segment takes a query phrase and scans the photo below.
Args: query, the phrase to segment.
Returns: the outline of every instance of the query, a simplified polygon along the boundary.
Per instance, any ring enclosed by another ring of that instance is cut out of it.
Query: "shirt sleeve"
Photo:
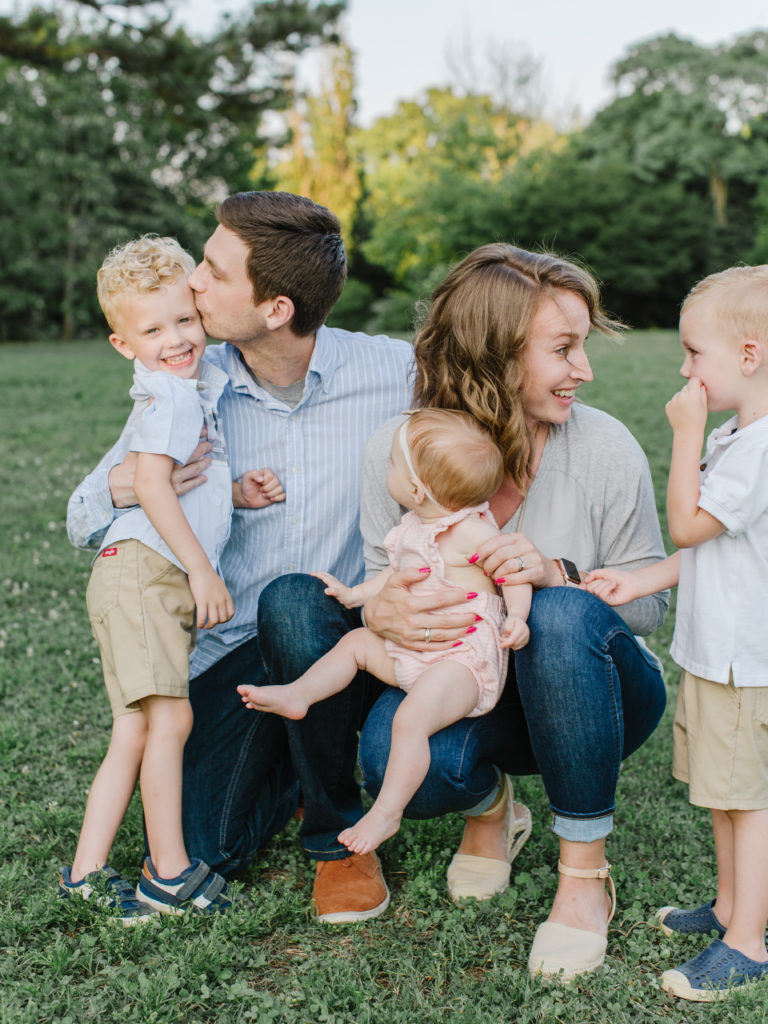
[[[145,408],[138,422],[130,447],[130,451],[169,456],[182,465],[187,462],[198,443],[204,420],[203,413],[194,381],[180,380],[167,373],[157,372],[148,376],[144,382],[153,401]]]
[[[109,487],[109,474],[112,468],[121,463],[129,452],[131,439],[144,407],[143,401],[135,405],[117,442],[102,458],[96,467],[77,487],[69,499],[66,524],[69,540],[74,547],[85,549],[98,549],[105,534],[115,517],[128,510],[114,508]]]
[[[401,416],[387,422],[370,437],[364,450],[362,467],[360,527],[363,538],[366,579],[377,574],[389,564],[384,541],[391,529],[399,524],[402,512],[399,505],[389,494],[386,487],[386,477],[393,436],[398,425],[404,420]]]
[[[762,445],[740,444],[736,441],[725,452],[702,481],[698,506],[713,516],[722,524],[729,535],[736,536],[747,531],[768,508],[768,453]]]

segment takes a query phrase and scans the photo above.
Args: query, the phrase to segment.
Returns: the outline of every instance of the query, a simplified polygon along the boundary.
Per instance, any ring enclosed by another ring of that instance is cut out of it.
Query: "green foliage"
[[[171,3],[137,0],[126,6],[71,1],[52,10],[37,8],[23,17],[0,19],[0,148],[4,181],[0,206],[0,226],[10,269],[0,280],[0,339],[21,339],[55,333],[65,337],[101,324],[93,298],[93,277],[105,250],[126,237],[151,230],[175,235],[198,254],[210,226],[212,201],[230,192],[250,187],[254,157],[270,143],[261,122],[264,112],[284,108],[292,98],[292,83],[285,59],[311,45],[336,39],[332,26],[344,3],[313,3],[309,0],[274,0],[256,5],[249,15],[225,21],[217,32],[204,39],[191,36],[173,23]],[[127,6],[146,8],[141,17],[126,15]]]
[[[384,267],[392,278],[375,289],[385,294],[369,324],[406,332],[413,303],[425,293],[425,282],[432,268],[450,265],[478,245],[498,239],[530,248],[546,248],[584,260],[603,282],[607,306],[634,325],[675,324],[681,300],[698,278],[734,263],[768,258],[768,188],[763,181],[768,157],[768,32],[756,32],[727,44],[706,47],[669,35],[634,46],[614,69],[617,97],[584,128],[564,139],[482,96],[457,97],[446,91],[430,90],[423,101],[400,104],[395,117],[383,118],[356,138],[366,171],[365,221],[369,228],[360,245],[369,263]]]
[[[515,864],[512,885],[501,897],[459,908],[448,901],[444,873],[462,830],[458,815],[427,822],[408,822],[381,850],[393,903],[383,918],[360,926],[321,927],[308,916],[313,868],[300,852],[295,821],[263,850],[240,882],[252,906],[240,916],[218,920],[156,920],[141,928],[122,929],[95,922],[84,908],[57,901],[55,873],[74,851],[88,786],[107,745],[110,715],[83,600],[91,559],[68,545],[62,524],[68,493],[114,439],[128,411],[129,366],[104,343],[5,345],[0,386],[7,455],[0,464],[2,550],[0,566],[0,1024],[265,1024],[442,1024],[459,1020],[474,1024],[692,1024],[768,1021],[768,987],[759,984],[715,1008],[671,1000],[658,989],[660,972],[696,954],[701,940],[666,938],[652,922],[654,909],[668,903],[696,905],[714,894],[714,855],[707,815],[688,803],[684,787],[671,778],[671,727],[677,675],[667,655],[672,617],[651,641],[665,662],[670,701],[664,720],[650,740],[625,763],[619,782],[616,827],[608,843],[618,887],[619,911],[610,929],[606,967],[564,988],[529,979],[525,966],[535,928],[547,913],[555,887],[556,848],[545,794],[537,777],[516,780],[517,796],[531,807],[535,831]],[[585,400],[624,418],[649,455],[658,497],[662,497],[671,440],[662,405],[679,385],[680,348],[674,332],[634,332],[622,346],[591,338],[587,344],[596,380],[585,389]],[[135,801],[117,839],[112,861],[128,878],[136,879],[142,840],[140,806]]]
[[[497,229],[495,197],[500,186],[526,152],[551,141],[555,134],[548,125],[531,121],[481,95],[455,96],[450,90],[429,89],[423,102],[401,102],[393,116],[380,118],[373,127],[358,134],[355,144],[362,155],[366,178],[365,216],[371,230],[361,247],[368,261],[387,268],[399,285],[419,286],[436,265],[455,261],[457,253],[466,252],[492,237]]]

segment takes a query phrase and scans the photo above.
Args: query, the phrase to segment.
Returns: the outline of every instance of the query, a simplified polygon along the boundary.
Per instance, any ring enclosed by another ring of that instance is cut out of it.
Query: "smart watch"
[[[579,585],[582,581],[581,576],[577,567],[574,562],[566,558],[556,558],[554,560],[562,575],[564,585]]]

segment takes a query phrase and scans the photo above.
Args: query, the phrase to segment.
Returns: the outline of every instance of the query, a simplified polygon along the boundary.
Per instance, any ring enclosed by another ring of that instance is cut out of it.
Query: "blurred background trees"
[[[634,326],[674,325],[681,298],[698,277],[736,262],[768,261],[768,84],[768,32],[758,32],[709,48],[669,35],[633,46],[613,69],[615,99],[584,125],[565,129],[543,119],[546,84],[530,54],[500,51],[480,64],[498,72],[481,82],[469,54],[454,54],[456,87],[428,89],[364,129],[356,122],[354,58],[337,27],[344,3],[276,0],[257,3],[239,18],[228,18],[207,38],[191,34],[174,19],[174,2],[70,0],[0,20],[0,145],[3,185],[0,195],[3,272],[0,276],[0,339],[97,334],[104,328],[93,296],[95,271],[107,248],[145,230],[174,234],[196,254],[211,228],[213,204],[228,192],[251,188],[282,188],[308,195],[340,215],[350,257],[351,279],[330,321],[344,326],[408,335],[416,301],[427,297],[448,266],[479,244],[501,239],[582,259],[602,280],[608,306]],[[294,80],[298,55],[310,49],[322,51],[320,85],[313,94],[299,93]]]

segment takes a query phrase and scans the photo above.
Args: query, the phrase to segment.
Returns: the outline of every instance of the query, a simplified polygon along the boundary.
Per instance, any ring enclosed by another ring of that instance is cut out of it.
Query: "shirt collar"
[[[134,361],[134,382],[129,394],[134,400],[147,397],[151,380],[158,376],[164,378],[170,377],[184,387],[190,387],[201,393],[206,401],[216,405],[228,381],[227,373],[204,359],[200,361],[198,378],[180,378],[161,370],[150,371],[137,357]]]
[[[322,388],[324,392],[328,393],[334,373],[341,362],[338,343],[334,330],[323,325],[317,331],[313,350],[307,374],[307,380],[313,376]],[[226,369],[234,390],[253,394],[257,385],[245,365],[239,350],[228,341],[224,345],[226,356]]]

